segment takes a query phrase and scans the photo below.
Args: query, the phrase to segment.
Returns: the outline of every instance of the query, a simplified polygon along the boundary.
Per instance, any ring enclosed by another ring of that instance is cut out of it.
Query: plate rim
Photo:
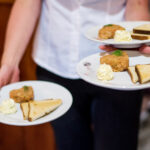
[[[94,39],[90,38],[90,36],[88,34],[89,31],[99,28],[99,29],[106,24],[100,24],[102,25],[98,25],[88,28],[84,33],[84,35],[88,40],[93,41],[99,43],[101,43],[107,45],[121,46],[125,46],[123,47],[128,46],[128,47],[131,46],[138,47],[143,44],[147,44],[149,43],[150,45],[150,39],[148,40],[140,40],[140,41],[136,43],[129,42],[125,43],[127,42],[114,42],[116,43],[112,42],[107,42],[107,40],[102,40]],[[141,23],[145,24],[143,23],[147,24],[149,23],[150,25],[150,21],[118,21],[117,23],[113,21],[110,23],[114,24],[112,23],[117,24],[122,24],[126,23],[126,24],[130,23],[128,24],[133,23]],[[135,46],[136,45],[138,46]]]
[[[83,65],[83,61],[84,63],[86,59],[87,61],[87,58],[96,56],[100,55],[101,52],[97,53],[96,53],[88,56],[84,58],[77,64],[76,69],[78,75],[79,75],[82,80],[86,81],[86,82],[99,87],[111,89],[115,90],[124,91],[136,91],[145,89],[150,88],[150,83],[148,84],[142,84],[139,86],[133,86],[135,85],[128,87],[126,84],[125,86],[115,85],[115,87],[112,86],[114,85],[102,84],[96,83],[88,80],[87,78],[83,78],[83,77],[79,70],[80,66]],[[140,53],[140,52],[132,50],[122,50],[125,51],[129,51],[136,52]],[[99,81],[103,83],[105,82]]]
[[[7,121],[1,121],[0,119],[0,123],[13,126],[25,126],[23,127],[27,126],[31,126],[38,125],[50,122],[60,118],[62,116],[70,109],[73,103],[73,97],[70,91],[65,87],[57,83],[48,81],[40,80],[25,80],[27,81],[21,81],[13,83],[11,83],[1,88],[0,92],[0,96],[1,94],[1,92],[3,88],[13,85],[20,83],[24,83],[25,82],[25,83],[30,82],[28,83],[33,82],[38,82],[42,83],[42,82],[46,83],[50,83],[60,87],[64,89],[69,94],[70,98],[70,102],[66,110],[58,116],[53,118],[52,120],[45,120],[44,122],[44,120],[40,122],[36,122],[32,121],[32,122],[27,121],[26,123],[15,123]],[[25,119],[24,121],[26,121]],[[0,97],[1,99],[1,96]]]

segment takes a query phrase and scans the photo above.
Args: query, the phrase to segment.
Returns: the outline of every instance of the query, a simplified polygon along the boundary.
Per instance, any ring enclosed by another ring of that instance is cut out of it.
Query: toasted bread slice
[[[150,35],[150,24],[145,24],[138,26],[134,28],[133,29],[133,33],[144,34]]]
[[[146,40],[150,39],[150,35],[144,34],[140,34],[132,33],[131,35],[132,39],[141,40]]]
[[[53,100],[51,99],[47,99],[49,100],[35,101],[30,101],[29,104],[29,114],[28,119],[29,121],[33,121],[46,115],[47,114],[48,114],[53,111],[57,108],[62,104],[62,100],[60,99]]]
[[[137,83],[139,80],[137,73],[135,69],[135,66],[130,66],[129,68],[128,66],[128,71],[131,77],[131,79],[133,83]]]
[[[29,108],[28,102],[23,102],[25,103],[21,103],[20,105],[23,115],[24,120],[28,120]]]
[[[142,84],[147,82],[150,81],[150,64],[144,64],[142,65],[136,65],[136,70],[138,74],[140,83]]]

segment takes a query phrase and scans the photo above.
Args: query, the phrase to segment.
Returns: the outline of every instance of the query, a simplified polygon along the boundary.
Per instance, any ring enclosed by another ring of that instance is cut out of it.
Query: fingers
[[[139,50],[141,53],[150,54],[150,46],[144,45],[142,47],[141,46]]]
[[[9,84],[10,78],[10,74],[8,70],[7,72],[7,69],[3,67],[0,69],[0,87],[1,87],[7,84],[8,82]]]
[[[11,83],[19,81],[19,76],[20,72],[18,67],[12,67],[5,65],[1,67],[0,70],[0,87],[1,87],[9,83]]]
[[[101,45],[98,47],[102,50],[109,51],[113,51],[117,49],[112,46],[106,45]]]
[[[112,46],[106,45],[102,45],[98,47],[102,50],[109,51],[113,51],[117,49],[118,48],[116,48]],[[144,45],[143,46],[139,48],[139,50],[141,53],[150,54],[150,46]]]

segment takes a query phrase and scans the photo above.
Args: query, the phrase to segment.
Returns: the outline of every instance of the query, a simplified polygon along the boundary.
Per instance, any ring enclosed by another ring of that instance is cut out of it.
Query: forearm
[[[148,5],[149,7],[148,2],[148,0],[128,0],[127,3],[125,15],[125,19],[128,21],[136,21],[143,20],[147,21],[150,20],[150,15]]]
[[[16,0],[12,9],[8,24],[6,34],[4,48],[4,52],[2,58],[1,64],[15,65],[19,65],[20,62],[25,50],[30,38],[32,34],[37,20],[40,12],[41,0]]]

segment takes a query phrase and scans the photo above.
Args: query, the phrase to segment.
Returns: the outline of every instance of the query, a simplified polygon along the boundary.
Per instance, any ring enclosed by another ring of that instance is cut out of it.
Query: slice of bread
[[[150,35],[144,34],[140,34],[132,33],[131,35],[132,39],[141,40],[146,40],[150,39]]]
[[[133,29],[133,33],[141,34],[145,34],[150,35],[150,24],[144,24],[139,26],[138,26],[134,28]]]
[[[49,100],[35,101],[30,101],[29,104],[29,114],[28,119],[29,121],[33,121],[46,115],[47,114],[48,114],[53,111],[57,108],[62,104],[62,100],[60,99],[52,100],[54,99],[47,99]]]
[[[135,69],[135,66],[131,66],[129,67],[128,68],[128,73],[130,74],[132,82],[135,83],[137,83],[139,80],[139,78]]]
[[[139,82],[142,84],[147,82],[150,81],[150,64],[145,64],[141,65],[136,65],[136,70],[138,74],[139,78]]]
[[[29,108],[28,102],[23,102],[25,103],[21,103],[20,105],[23,115],[24,120],[28,120]]]

